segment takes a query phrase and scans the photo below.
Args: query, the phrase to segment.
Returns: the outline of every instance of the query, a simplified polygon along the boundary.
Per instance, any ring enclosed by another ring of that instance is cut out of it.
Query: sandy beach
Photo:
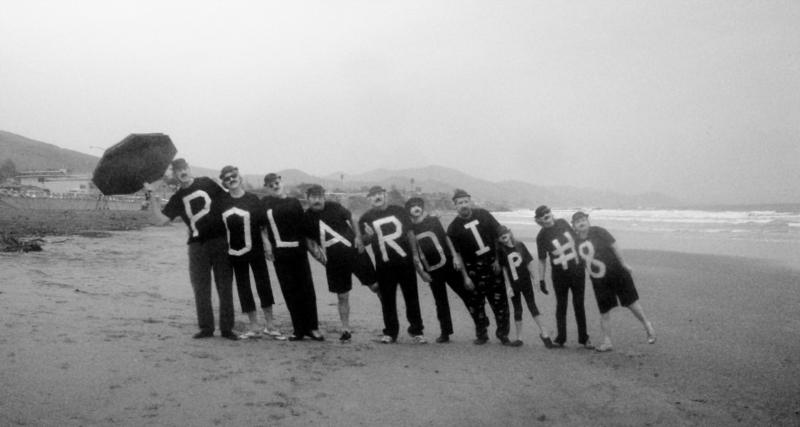
[[[403,334],[396,345],[383,345],[374,341],[382,329],[377,297],[358,284],[351,295],[353,342],[340,345],[335,298],[327,289],[322,268],[312,261],[322,329],[328,341],[279,342],[264,339],[233,342],[220,338],[192,340],[197,322],[188,278],[184,225],[178,224],[102,234],[46,237],[44,252],[0,254],[3,276],[0,292],[0,360],[0,425],[444,425],[566,425],[798,425],[800,421],[800,287],[800,269],[743,258],[627,249],[643,307],[657,329],[658,343],[648,346],[644,333],[629,311],[614,310],[615,351],[601,354],[578,347],[570,309],[567,348],[547,351],[538,339],[527,312],[522,348],[503,347],[494,339],[484,346],[472,345],[473,331],[465,307],[451,295],[455,332],[449,344],[415,345]],[[420,280],[420,295],[426,334],[431,340],[439,334],[431,292]],[[288,313],[271,270],[277,322],[283,331],[291,330]],[[587,287],[586,304],[590,336],[599,337],[599,316],[592,291]],[[535,295],[550,330],[554,329],[554,296]],[[245,327],[236,297],[237,329]],[[401,328],[408,327],[401,313]]]

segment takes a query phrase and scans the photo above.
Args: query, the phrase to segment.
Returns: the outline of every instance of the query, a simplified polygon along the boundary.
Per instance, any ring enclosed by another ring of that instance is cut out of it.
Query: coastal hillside
[[[35,140],[9,132],[0,130],[0,162],[11,160],[18,171],[25,170],[60,169],[67,169],[69,173],[78,174],[90,174],[94,169],[100,157],[61,148],[55,145]]]
[[[364,192],[372,185],[380,185],[388,189],[394,188],[404,192],[420,192],[448,198],[457,187],[468,191],[476,201],[498,208],[533,208],[541,204],[562,207],[598,207],[613,208],[668,207],[682,204],[675,199],[660,193],[637,194],[633,195],[604,190],[582,188],[542,186],[520,181],[508,181],[494,182],[478,178],[456,169],[433,165],[423,167],[396,170],[378,169],[359,174],[340,172],[323,176],[315,176],[298,169],[287,169],[276,171],[282,176],[285,183],[290,186],[315,183],[321,184],[331,191]],[[91,174],[100,157],[61,148],[55,145],[35,140],[9,132],[0,130],[0,163],[8,159],[14,162],[17,170],[44,169],[68,169],[71,174]],[[261,188],[264,174],[271,171],[254,171],[244,170],[246,180],[252,188]],[[195,175],[217,177],[219,169],[205,165],[192,165]]]

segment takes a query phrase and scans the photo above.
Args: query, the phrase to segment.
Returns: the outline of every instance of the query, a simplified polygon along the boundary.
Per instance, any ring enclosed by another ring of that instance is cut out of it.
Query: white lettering
[[[417,240],[418,242],[424,239],[430,239],[438,253],[439,257],[439,262],[434,265],[430,265],[429,261],[424,253],[421,254],[421,259],[425,266],[427,271],[430,272],[436,270],[440,268],[446,264],[446,256],[444,250],[435,233],[431,231],[426,231],[416,235]]]
[[[182,199],[186,215],[189,219],[189,224],[191,231],[191,237],[199,237],[199,232],[196,226],[197,222],[207,214],[210,212],[211,200],[210,196],[204,190],[197,190]],[[192,212],[191,202],[198,198],[202,199],[204,203],[202,208],[196,213]]]
[[[352,244],[348,240],[338,233],[320,219],[319,223],[320,235],[320,241],[324,250],[331,246],[335,244],[339,243],[343,244],[348,247],[352,247]],[[329,234],[332,238],[328,239]]]
[[[391,247],[393,250],[403,258],[407,256],[406,252],[402,248],[396,241],[402,234],[402,225],[396,217],[390,216],[373,221],[372,226],[376,233],[378,240],[382,260],[385,262],[389,261],[387,246]],[[386,235],[383,226],[385,225],[393,225],[393,231]]]
[[[512,252],[507,255],[509,265],[512,276],[512,279],[515,283],[519,278],[517,271],[518,267],[522,266],[522,256],[516,252]]]
[[[299,247],[299,241],[283,241],[281,237],[276,223],[273,216],[273,209],[268,209],[267,213],[270,224],[271,230],[273,231],[276,247],[281,248],[288,248]]]
[[[552,243],[555,249],[553,251],[556,256],[553,260],[553,264],[560,264],[564,270],[567,270],[569,261],[573,260],[577,260],[577,255],[575,252],[575,243],[572,235],[568,232],[563,232],[567,242],[563,247],[558,240],[554,239]]]
[[[236,207],[232,207],[223,213],[222,217],[226,227],[229,246],[228,252],[230,255],[239,256],[246,254],[252,249],[252,240],[251,229],[250,212],[240,209]],[[231,227],[227,219],[232,216],[238,216],[242,218],[243,224],[241,231],[243,233],[244,241],[244,247],[240,249],[234,249],[231,245]]]
[[[591,241],[588,240],[581,243],[578,248],[578,251],[580,255],[587,263],[589,273],[592,278],[603,278],[606,274],[606,265],[601,261],[594,259],[595,253],[595,249]]]
[[[476,244],[478,245],[478,250],[474,253],[479,256],[490,251],[490,248],[486,246],[481,237],[477,229],[478,224],[479,226],[479,221],[476,219],[464,225],[464,229],[469,229],[472,233],[475,239]]]

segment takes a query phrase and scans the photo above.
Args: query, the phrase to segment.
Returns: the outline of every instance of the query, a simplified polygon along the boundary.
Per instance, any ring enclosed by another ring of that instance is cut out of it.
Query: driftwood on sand
[[[0,234],[0,252],[21,252],[42,251],[42,246],[43,240],[39,238],[27,239],[18,239],[14,237]]]

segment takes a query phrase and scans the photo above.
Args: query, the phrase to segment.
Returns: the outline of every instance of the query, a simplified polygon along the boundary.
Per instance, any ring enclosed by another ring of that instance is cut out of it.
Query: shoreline
[[[230,341],[222,339],[192,340],[196,319],[186,263],[184,225],[176,225],[110,233],[108,238],[71,237],[39,253],[0,255],[7,282],[0,294],[0,320],[5,326],[0,382],[0,424],[123,425],[184,425],[188,424],[273,425],[459,425],[665,425],[791,424],[800,422],[799,377],[785,374],[800,368],[799,272],[732,257],[631,249],[626,251],[645,312],[655,326],[659,342],[649,346],[639,325],[624,308],[612,311],[615,350],[601,355],[578,347],[571,308],[568,316],[566,349],[548,350],[542,346],[528,312],[524,314],[523,348],[501,347],[493,336],[495,321],[491,314],[490,343],[475,347],[469,314],[451,292],[450,299],[455,332],[449,344],[414,345],[404,333],[394,345],[377,344],[382,324],[379,304],[373,294],[355,282],[351,297],[352,343],[337,343],[339,324],[335,296],[327,291],[324,268],[311,261],[324,342]],[[431,339],[440,332],[429,286],[418,282],[426,337]],[[271,265],[276,324],[285,332],[292,326]],[[599,315],[590,285],[584,299],[590,337],[599,337]],[[535,293],[547,330],[554,330],[554,298]],[[246,320],[235,297],[237,329]],[[406,328],[402,298],[398,298],[401,328]]]

